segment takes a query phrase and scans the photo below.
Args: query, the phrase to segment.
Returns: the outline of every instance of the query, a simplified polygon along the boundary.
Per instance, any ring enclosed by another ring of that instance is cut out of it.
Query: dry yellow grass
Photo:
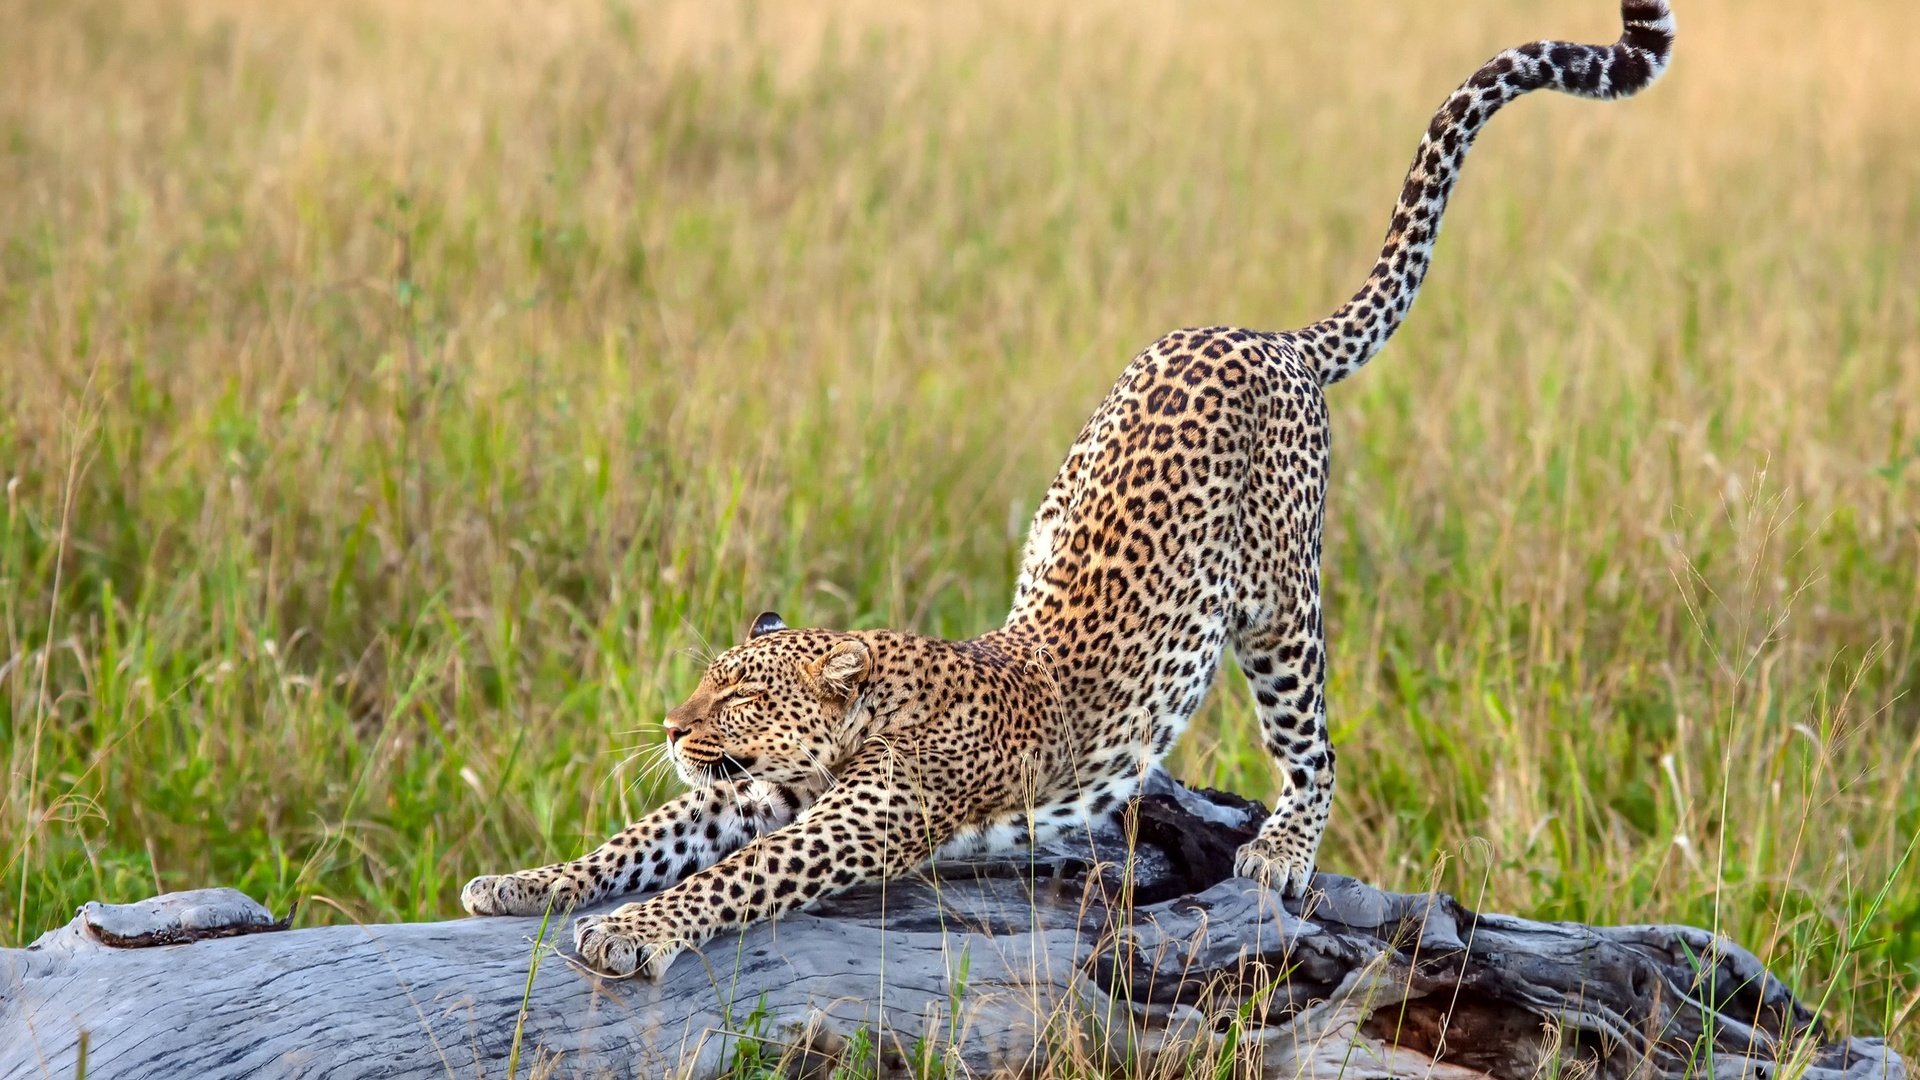
[[[1225,322],[1283,328],[1320,316],[1358,282],[1427,111],[1491,50],[1540,35],[1610,40],[1618,11],[1608,2],[980,5],[615,3],[0,3],[0,452],[9,491],[0,551],[0,710],[9,742],[5,940],[28,939],[87,897],[228,881],[275,901],[320,892],[367,917],[450,915],[465,875],[575,851],[656,796],[614,766],[693,677],[689,650],[772,604],[797,621],[971,634],[1002,615],[1023,522],[1080,421],[1134,349],[1173,326]],[[1674,70],[1646,97],[1610,107],[1537,96],[1504,113],[1475,152],[1415,316],[1375,366],[1333,392],[1337,460],[1328,541],[1333,723],[1344,772],[1325,867],[1406,888],[1441,874],[1470,904],[1573,919],[1709,921],[1728,929],[1859,1030],[1908,1025],[1920,987],[1919,797],[1907,783],[1920,751],[1920,137],[1920,85],[1906,56],[1920,17],[1905,0],[1688,0]],[[1189,778],[1270,793],[1239,683],[1228,680],[1176,761]]]

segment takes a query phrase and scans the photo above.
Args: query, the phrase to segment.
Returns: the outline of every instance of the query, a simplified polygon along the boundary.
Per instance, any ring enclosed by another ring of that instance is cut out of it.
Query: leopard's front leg
[[[662,887],[713,864],[753,838],[790,823],[818,792],[816,787],[723,781],[670,800],[583,857],[567,862],[506,874],[474,877],[461,891],[461,905],[473,915],[540,915],[549,908],[560,911],[607,897]]]
[[[849,778],[824,795],[792,824],[753,841],[725,859],[646,901],[625,905],[604,916],[585,916],[575,921],[575,946],[589,966],[620,977],[638,971],[643,977],[658,980],[679,953],[724,932],[737,930],[862,883],[896,877],[925,862],[936,848],[953,834],[956,820],[914,786]]]

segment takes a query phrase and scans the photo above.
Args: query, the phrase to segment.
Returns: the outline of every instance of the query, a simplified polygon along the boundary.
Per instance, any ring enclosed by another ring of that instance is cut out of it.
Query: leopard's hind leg
[[[1235,651],[1254,696],[1264,745],[1289,785],[1255,839],[1243,846],[1236,860],[1235,873],[1277,887],[1287,896],[1302,896],[1308,884],[1333,801],[1336,756],[1327,731],[1324,688],[1326,661],[1317,594],[1310,605],[1305,603],[1269,624],[1236,634]]]
[[[1278,353],[1268,373],[1275,381],[1263,438],[1257,446],[1242,510],[1238,611],[1230,639],[1254,697],[1264,746],[1287,781],[1287,789],[1254,840],[1241,848],[1235,873],[1269,883],[1290,897],[1304,894],[1330,814],[1334,794],[1335,755],[1326,725],[1325,685],[1327,670],[1320,583],[1321,537],[1330,449],[1326,407],[1310,373]]]

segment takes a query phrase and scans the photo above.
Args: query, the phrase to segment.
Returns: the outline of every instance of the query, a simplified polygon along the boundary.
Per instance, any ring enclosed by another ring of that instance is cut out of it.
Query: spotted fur
[[[667,753],[692,789],[577,861],[469,882],[461,901],[474,914],[530,914],[632,892],[664,889],[647,900],[575,922],[581,956],[604,971],[659,976],[682,949],[859,883],[896,877],[934,857],[1005,849],[1077,827],[1127,800],[1142,774],[1169,750],[1212,686],[1223,651],[1231,646],[1252,688],[1266,747],[1288,780],[1277,809],[1237,859],[1237,872],[1295,896],[1305,891],[1332,803],[1335,753],[1328,739],[1319,571],[1330,436],[1322,392],[1374,356],[1411,308],[1466,151],[1491,115],[1515,97],[1544,87],[1602,100],[1627,96],[1649,86],[1669,61],[1673,23],[1665,0],[1623,0],[1624,37],[1608,48],[1543,41],[1502,52],[1474,73],[1439,109],[1418,148],[1373,272],[1354,296],[1329,317],[1292,333],[1214,327],[1173,332],[1137,355],[1082,430],[1033,519],[1006,625],[971,641],[951,642],[891,631],[791,630],[769,612],[707,669],[692,696],[665,719]]]

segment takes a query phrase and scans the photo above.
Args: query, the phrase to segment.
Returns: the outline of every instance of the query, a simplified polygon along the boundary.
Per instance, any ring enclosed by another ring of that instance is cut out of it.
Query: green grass
[[[0,809],[0,942],[27,942],[87,900],[227,883],[312,920],[452,917],[465,877],[574,855],[662,796],[619,764],[754,611],[777,606],[791,622],[971,635],[1002,618],[1025,520],[1076,429],[1135,348],[1180,324],[1298,325],[1323,313],[1359,281],[1428,110],[1489,51],[1545,34],[1611,39],[1609,2],[1180,7],[1107,4],[911,12],[858,3],[829,12],[684,3],[246,5],[216,0],[0,4],[0,482],[0,717],[9,763]],[[1920,87],[1905,75],[1915,17],[1901,0],[1800,4],[1693,0],[1670,79],[1626,105],[1531,98],[1501,117],[1475,153],[1421,304],[1377,364],[1332,392],[1337,444],[1325,563],[1341,792],[1322,866],[1402,889],[1439,882],[1473,905],[1549,918],[1716,925],[1756,951],[1842,1025],[1919,1050],[1920,872],[1908,857],[1920,820],[1920,299]],[[1243,686],[1228,678],[1175,758],[1188,779],[1272,795]]]

